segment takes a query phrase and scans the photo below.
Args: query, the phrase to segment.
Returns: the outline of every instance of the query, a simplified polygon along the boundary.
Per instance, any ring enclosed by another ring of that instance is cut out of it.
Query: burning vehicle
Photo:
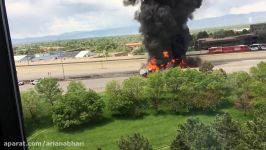
[[[189,46],[189,42],[191,37],[187,23],[189,19],[193,19],[193,12],[197,9],[202,5],[202,0],[124,0],[124,3],[126,6],[131,5],[136,5],[140,4],[140,10],[135,13],[135,18],[140,24],[140,31],[143,36],[143,42],[147,51],[149,55],[149,58],[147,63],[146,70],[140,70],[142,75],[148,74],[148,72],[153,72],[179,66],[179,67],[184,68],[190,66],[187,60],[186,55]]]

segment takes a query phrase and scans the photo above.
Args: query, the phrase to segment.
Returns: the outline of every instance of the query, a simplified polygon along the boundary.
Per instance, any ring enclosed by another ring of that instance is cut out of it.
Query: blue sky
[[[138,10],[138,6],[134,7],[124,7],[122,1],[123,0],[7,0],[6,2],[11,34],[13,38],[20,38],[41,36],[48,35],[53,35],[72,31],[93,30],[111,28],[130,26],[137,24],[134,18],[134,12]],[[266,0],[204,0],[202,7],[195,12],[194,19],[201,19],[221,16],[229,14],[242,14],[256,12],[266,11]]]

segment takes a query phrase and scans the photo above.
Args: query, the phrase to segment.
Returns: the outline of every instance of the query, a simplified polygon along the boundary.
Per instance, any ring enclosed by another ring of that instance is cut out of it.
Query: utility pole
[[[60,40],[59,38],[57,39],[58,45],[59,47],[57,49],[59,50],[61,63],[62,72],[63,76],[63,80],[67,79],[66,78],[65,76],[65,72],[64,65],[62,55],[62,50],[60,50]]]
[[[65,73],[63,61],[62,55],[62,51],[60,49],[60,54],[61,64],[63,76],[64,81],[66,78],[65,77]]]

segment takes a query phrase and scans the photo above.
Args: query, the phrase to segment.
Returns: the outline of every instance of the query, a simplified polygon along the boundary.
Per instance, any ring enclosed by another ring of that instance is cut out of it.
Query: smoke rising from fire
[[[192,19],[193,17],[192,13],[201,6],[203,0],[124,0],[124,6],[140,4],[140,9],[135,15],[135,19],[139,21],[141,25],[140,30],[144,37],[144,43],[145,47],[149,53],[150,59],[157,59],[157,65],[159,66],[168,62],[172,60],[184,57],[188,48],[189,44],[190,36],[189,29],[187,25],[188,19]],[[165,51],[168,51],[168,57],[164,57]]]

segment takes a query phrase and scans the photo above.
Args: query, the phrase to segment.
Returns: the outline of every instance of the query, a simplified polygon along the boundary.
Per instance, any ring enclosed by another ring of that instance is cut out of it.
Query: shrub
[[[266,62],[263,62],[259,63],[256,67],[252,67],[250,70],[252,77],[253,77],[258,80],[264,83],[266,83]]]
[[[137,133],[133,134],[133,135],[126,138],[123,138],[123,136],[119,142],[118,140],[118,144],[119,150],[151,150],[153,149],[151,145],[150,145],[148,140],[139,134]]]
[[[91,90],[87,91],[83,89],[85,89],[83,85],[79,82],[71,82],[68,87],[69,92],[68,90],[66,94],[66,95],[63,96],[63,99],[57,102],[54,107],[53,114],[53,120],[54,124],[60,129],[64,129],[71,128],[90,122],[91,123],[100,119],[103,113],[104,103],[100,96],[95,92]],[[73,87],[78,87],[74,90]]]
[[[199,149],[219,149],[220,146],[218,142],[215,134],[208,125],[206,125],[199,121],[199,119],[188,119],[186,123],[178,126],[178,132],[176,137],[172,143],[170,149],[173,150],[180,150]]]
[[[59,84],[57,80],[53,78],[47,78],[40,80],[40,81],[35,87],[35,89],[40,96],[47,101],[53,106],[55,101],[59,99],[62,95],[62,91],[59,86]]]
[[[145,105],[146,107],[145,92],[144,88],[145,86],[145,79],[141,77],[131,77],[123,82],[122,86],[116,81],[112,81],[107,84],[106,89],[106,96],[108,103],[109,108],[112,112],[114,115],[125,116],[131,116],[136,117],[142,115],[144,111]]]
[[[198,33],[196,37],[198,38],[196,39],[206,38],[210,37],[209,36],[208,32],[206,31],[202,31]]]
[[[252,121],[248,121],[245,126],[245,134],[244,138],[246,143],[248,143],[249,147],[249,149],[265,149],[266,145],[266,136],[265,138],[266,132],[266,105],[261,105],[260,107],[256,109],[254,116],[255,116],[253,120]]]
[[[215,111],[219,105],[225,102],[226,102],[227,96],[229,95],[228,92],[227,86],[223,83],[225,83],[224,77],[223,79],[221,76],[213,74],[206,74],[201,80],[194,85],[194,89],[190,94],[195,96],[191,97],[192,101],[193,102],[191,102],[195,110],[196,109],[197,109],[205,111]]]
[[[178,126],[178,132],[176,137],[171,145],[171,150],[196,149],[249,149],[249,144],[245,142],[244,137],[248,135],[243,134],[242,125],[239,123],[233,120],[229,114],[225,114],[220,116],[217,116],[215,121],[210,125],[204,124],[197,119],[188,119],[186,123]]]
[[[165,77],[167,93],[168,99],[170,99],[170,103],[169,103],[173,110],[177,112],[198,110],[209,111],[214,111],[219,105],[225,101],[228,95],[228,89],[225,85],[225,79],[219,75],[215,74],[205,74],[193,69],[189,69],[185,71],[178,69],[174,69],[166,72]]]
[[[132,52],[130,52],[134,55],[141,55],[145,54],[146,51],[144,46],[139,46],[141,47],[134,48]]]
[[[164,98],[165,90],[165,83],[164,76],[162,72],[157,72],[149,75],[147,81],[147,95],[152,106],[155,111],[158,111],[161,104]]]
[[[183,84],[181,78],[182,74],[182,70],[179,68],[173,68],[175,69],[168,70],[165,74],[164,79],[165,77],[166,91],[166,96],[168,100],[169,104],[169,108],[170,106],[172,110],[176,111],[176,112],[181,110],[184,106],[182,103],[184,102],[180,95],[180,88],[182,85]]]
[[[226,71],[221,68],[217,69],[219,70],[214,70],[213,73],[222,77],[225,78],[227,77],[227,75]]]
[[[205,62],[207,61],[203,62],[199,68],[199,72],[200,71],[204,73],[209,73],[213,72],[214,65],[209,62]]]
[[[86,86],[85,88],[84,84],[81,83],[83,82],[77,81],[71,81],[68,86],[67,89],[67,94],[72,93],[78,95],[83,93],[87,91]]]
[[[166,72],[164,77],[165,77],[167,95],[169,104],[173,111],[180,112],[184,111],[187,112],[191,110],[193,107],[191,102],[194,95],[191,93],[195,91],[194,90],[195,83],[201,80],[202,78],[202,74],[196,70],[189,69],[185,71],[181,71],[183,70],[176,68],[170,70]]]
[[[248,110],[252,107],[252,103],[254,99],[257,92],[256,87],[259,84],[255,84],[258,82],[254,80],[253,80],[251,76],[248,73],[244,72],[236,72],[238,73],[234,73],[228,76],[228,81],[227,79],[228,84],[232,90],[231,96],[232,94],[235,105],[245,111],[245,115],[246,114]]]
[[[29,121],[35,123],[39,123],[43,118],[50,115],[50,111],[49,106],[45,106],[47,105],[42,101],[40,99],[36,92],[33,90],[31,90],[27,92],[22,92],[21,95],[22,105],[24,118],[27,123]]]
[[[226,114],[219,116],[217,116],[214,122],[211,126],[214,131],[216,132],[217,138],[221,146],[221,149],[245,149],[247,148],[247,144],[245,143],[243,139],[244,135],[242,130],[241,125],[239,122],[233,120],[231,116],[227,113]]]

